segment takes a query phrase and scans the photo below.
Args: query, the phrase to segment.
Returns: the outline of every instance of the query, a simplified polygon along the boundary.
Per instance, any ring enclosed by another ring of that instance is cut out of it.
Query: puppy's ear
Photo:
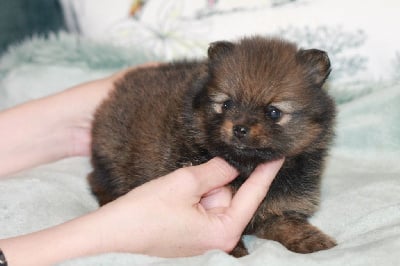
[[[233,50],[234,46],[234,44],[230,42],[226,41],[216,41],[218,42],[214,42],[210,43],[208,50],[208,55],[209,59],[215,59],[219,57],[228,53]]]
[[[331,70],[331,66],[329,58],[326,52],[316,49],[309,49],[307,50],[299,50],[297,54],[297,59],[300,64],[304,67],[304,72],[307,77],[314,85],[321,88],[323,84],[329,75]]]

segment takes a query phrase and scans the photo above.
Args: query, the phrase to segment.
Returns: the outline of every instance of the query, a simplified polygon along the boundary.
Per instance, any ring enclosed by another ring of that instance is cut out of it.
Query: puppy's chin
[[[239,161],[249,162],[253,162],[258,164],[261,163],[277,159],[282,157],[282,155],[278,152],[274,151],[273,149],[267,148],[249,148],[243,147],[239,148],[233,147],[229,150],[231,150],[228,154],[233,158]]]
[[[215,145],[211,152],[212,155],[221,157],[233,166],[239,171],[241,176],[247,178],[254,169],[260,164],[269,161],[275,160],[283,157],[282,153],[281,153],[270,148],[250,148],[243,145],[228,145],[224,143],[219,145]]]

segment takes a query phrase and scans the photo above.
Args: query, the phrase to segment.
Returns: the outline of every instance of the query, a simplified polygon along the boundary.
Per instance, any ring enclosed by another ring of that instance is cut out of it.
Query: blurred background
[[[66,32],[95,40],[99,40],[128,47],[140,46],[160,57],[167,59],[186,57],[203,56],[209,42],[222,39],[236,39],[245,35],[260,34],[279,35],[297,42],[302,46],[311,47],[327,50],[330,55],[336,70],[332,75],[342,80],[350,77],[353,82],[356,77],[378,79],[391,75],[398,76],[398,72],[393,70],[393,64],[399,63],[399,40],[395,33],[399,25],[398,13],[400,2],[395,0],[378,1],[374,0],[250,0],[246,1],[232,0],[121,0],[117,1],[101,0],[1,0],[0,4],[0,53],[4,53],[9,46],[32,37],[47,37],[52,33]]]
[[[10,44],[21,41],[27,37],[37,34],[43,35],[63,29],[65,29],[65,25],[63,13],[61,6],[58,0],[37,0],[33,1],[27,0],[4,0],[0,2],[0,53],[3,53]]]

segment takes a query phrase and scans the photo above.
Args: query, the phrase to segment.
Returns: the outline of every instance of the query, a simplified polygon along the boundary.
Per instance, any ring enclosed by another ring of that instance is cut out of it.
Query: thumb
[[[284,161],[284,159],[274,161],[270,162],[259,165],[242,185],[237,192],[232,200],[231,208],[230,206],[227,214],[233,218],[238,224],[241,228],[245,228],[245,227],[251,219],[255,212],[266,195],[272,182],[282,165]]]
[[[232,181],[238,174],[237,170],[234,168],[221,158],[216,157],[203,164],[191,167],[183,168],[182,170],[189,171],[196,181],[197,185],[197,193],[201,196],[207,193],[216,188],[222,187]]]

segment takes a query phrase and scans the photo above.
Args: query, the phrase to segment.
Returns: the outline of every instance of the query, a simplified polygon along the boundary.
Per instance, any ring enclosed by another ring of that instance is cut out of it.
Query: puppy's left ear
[[[310,81],[317,87],[322,87],[323,84],[328,77],[331,71],[331,66],[329,58],[326,52],[316,49],[312,49],[304,50],[300,49],[297,54],[297,59],[300,64],[303,65],[305,74]]]
[[[218,42],[214,42],[210,43],[208,50],[208,55],[209,59],[214,59],[218,58],[222,55],[224,55],[228,53],[233,50],[234,46],[235,45],[231,42],[225,41],[216,41]]]

